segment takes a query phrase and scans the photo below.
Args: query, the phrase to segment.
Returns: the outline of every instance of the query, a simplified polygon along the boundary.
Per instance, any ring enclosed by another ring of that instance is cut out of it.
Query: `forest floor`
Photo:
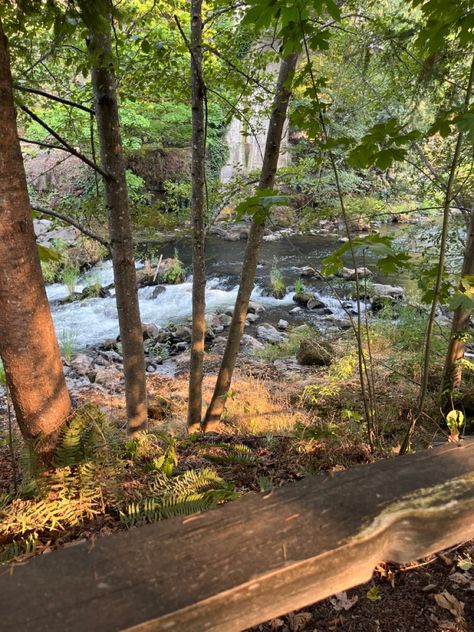
[[[0,540],[4,560],[20,559],[131,527],[121,514],[128,502],[138,502],[148,489],[154,456],[166,453],[162,437],[173,437],[173,476],[201,470],[211,465],[219,477],[240,495],[281,486],[309,475],[320,476],[384,458],[395,458],[407,424],[407,416],[416,398],[418,376],[412,370],[412,350],[417,344],[408,338],[407,330],[401,333],[385,324],[382,335],[375,330],[372,349],[376,372],[376,402],[379,418],[383,420],[383,443],[372,453],[367,444],[354,357],[349,335],[333,341],[336,358],[330,367],[298,366],[285,350],[269,346],[261,356],[241,356],[226,409],[225,422],[217,433],[187,437],[185,426],[188,379],[188,355],[182,354],[175,376],[152,374],[147,377],[153,421],[152,431],[157,431],[160,444],[153,444],[151,455],[131,456],[129,447],[120,455],[120,468],[104,471],[106,476],[117,476],[121,486],[121,502],[117,505],[112,492],[104,508],[93,515],[81,516],[64,529],[41,532],[41,525],[32,526],[36,540],[33,548],[20,544],[14,534],[15,515],[26,509],[31,500],[18,500],[0,510],[4,525]],[[380,561],[370,582],[294,613],[290,613],[253,628],[254,632],[342,631],[347,632],[430,632],[474,630],[474,542],[417,562],[401,566]],[[113,441],[125,426],[124,394],[120,388],[106,392],[91,388],[78,391],[74,400],[77,407],[94,405],[104,411],[113,424]],[[434,420],[435,411],[418,426],[414,445],[419,449],[447,439]],[[0,496],[12,495],[13,471],[9,445],[6,441],[0,448]],[[205,401],[210,400],[220,353],[211,350],[206,356]],[[24,465],[19,455],[20,437],[15,437],[16,476]],[[437,365],[435,360],[431,384],[437,386]],[[397,346],[401,341],[407,348]]]

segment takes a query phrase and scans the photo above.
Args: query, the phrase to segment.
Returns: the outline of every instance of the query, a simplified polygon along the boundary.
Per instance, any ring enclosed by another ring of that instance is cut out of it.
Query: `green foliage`
[[[373,235],[362,237],[353,237],[351,241],[343,244],[329,256],[322,261],[324,265],[322,270],[323,274],[328,275],[337,273],[344,265],[343,256],[350,251],[352,246],[354,253],[360,253],[369,252],[378,257],[377,262],[377,267],[385,274],[393,274],[402,270],[407,270],[410,262],[410,257],[406,252],[400,251],[396,251],[393,247],[393,239],[387,236]]]
[[[140,501],[128,504],[124,511],[120,511],[120,518],[128,527],[141,525],[165,518],[184,516],[206,510],[224,501],[233,499],[238,496],[231,485],[218,476],[215,471],[209,468],[203,468],[198,471],[190,470],[173,478],[169,478],[158,472],[149,485],[148,495]]]
[[[306,288],[302,280],[303,279],[298,278],[295,282],[294,287],[295,294],[300,294],[305,292],[306,290]]]
[[[76,286],[79,276],[79,269],[75,266],[69,265],[64,268],[61,274],[61,279],[64,284],[68,288],[69,295],[73,295],[75,291]]]
[[[221,442],[222,443],[200,444],[197,446],[199,450],[207,450],[202,456],[209,461],[222,464],[249,466],[254,466],[258,464],[258,460],[251,448],[241,443],[236,444]]]
[[[261,189],[253,196],[249,197],[238,205],[235,210],[236,221],[240,221],[247,215],[251,216],[254,221],[259,224],[263,224],[270,215],[271,207],[275,205],[282,205],[287,204],[288,199],[287,196],[279,195],[278,192],[270,189]]]
[[[163,283],[173,284],[182,283],[185,277],[185,269],[183,264],[179,258],[178,252],[175,248],[175,252],[171,267],[167,269],[163,275]]]
[[[320,333],[316,328],[308,324],[297,327],[289,332],[288,340],[275,344],[269,344],[265,346],[265,348],[256,352],[257,356],[270,361],[277,359],[290,357],[295,355],[299,348],[301,340],[308,338],[313,340],[320,337]]]
[[[373,126],[360,142],[349,154],[348,160],[351,165],[360,168],[367,168],[374,165],[383,170],[390,168],[395,161],[401,161],[406,157],[407,149],[403,147],[419,137],[419,131],[404,132],[402,127],[395,118],[391,118],[384,123],[379,123]]]
[[[270,274],[270,283],[273,296],[278,299],[282,299],[286,294],[286,285],[284,281],[283,276],[280,270],[273,264]]]
[[[341,387],[348,379],[352,377],[357,363],[357,358],[355,353],[351,353],[333,361],[328,370],[323,384],[316,384],[307,386],[303,389],[301,400],[305,403],[313,405],[320,403],[321,399],[337,396],[339,394]]]
[[[62,355],[67,362],[71,361],[74,355],[76,348],[76,337],[74,332],[70,330],[63,329],[59,337],[59,342]]]

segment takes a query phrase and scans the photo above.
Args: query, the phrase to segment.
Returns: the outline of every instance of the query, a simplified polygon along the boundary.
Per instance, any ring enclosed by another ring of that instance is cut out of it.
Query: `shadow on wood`
[[[329,478],[313,477],[266,494],[250,496],[204,514],[167,521],[86,542],[0,571],[0,608],[3,631],[30,632],[112,632],[131,629],[135,632],[173,631],[238,631],[367,581],[378,561],[406,562],[474,537],[474,441],[468,441],[459,446],[454,444],[353,469]]]

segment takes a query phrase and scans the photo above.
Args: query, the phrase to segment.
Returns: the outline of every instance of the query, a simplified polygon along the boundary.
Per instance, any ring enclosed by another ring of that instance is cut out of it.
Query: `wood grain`
[[[416,454],[358,467],[330,478],[312,477],[266,494],[249,496],[212,511],[182,519],[170,520],[79,544],[0,571],[0,605],[3,631],[63,632],[132,630],[136,632],[175,631],[238,631],[367,581],[379,560],[406,562],[474,537],[474,441],[458,445],[451,444]]]

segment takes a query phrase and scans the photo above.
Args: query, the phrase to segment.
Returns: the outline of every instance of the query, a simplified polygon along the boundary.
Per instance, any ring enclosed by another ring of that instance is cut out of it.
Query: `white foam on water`
[[[115,338],[118,334],[118,320],[114,296],[102,299],[96,298],[73,302],[62,305],[52,305],[53,320],[59,340],[71,339],[77,348],[96,344],[108,338]],[[188,279],[185,283],[166,286],[166,290],[155,298],[151,298],[155,287],[146,287],[139,290],[140,309],[142,322],[153,323],[161,326],[185,321],[192,314],[192,282]],[[206,288],[206,313],[227,310],[233,308],[237,294],[237,286],[228,290],[222,289],[223,279],[213,278],[208,281]],[[89,283],[96,282],[106,285],[113,281],[111,265],[106,263],[96,267],[92,272],[78,280],[77,291],[79,291]],[[252,294],[252,299],[268,307],[291,305],[293,293],[289,293],[281,300],[270,297],[262,296],[262,288],[257,287]],[[47,287],[49,299],[53,301],[67,296],[68,292],[64,285],[56,284]]]

